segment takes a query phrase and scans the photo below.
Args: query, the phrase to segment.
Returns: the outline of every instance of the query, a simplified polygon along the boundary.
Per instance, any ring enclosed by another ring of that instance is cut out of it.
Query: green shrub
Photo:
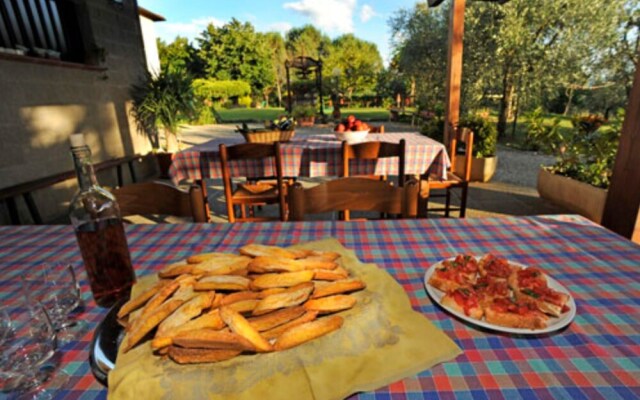
[[[602,126],[604,119],[591,116],[579,117],[574,120],[574,128],[571,135],[558,147],[557,163],[547,169],[551,172],[562,175],[602,188],[608,188],[616,156],[624,118],[624,112],[620,110],[616,118],[610,124]]]
[[[210,79],[195,79],[192,84],[195,94],[199,97],[203,99],[223,100],[224,101],[232,97],[246,96],[250,94],[251,90],[250,86],[247,82],[234,80],[221,81]]]
[[[474,134],[473,152],[473,156],[479,158],[495,156],[497,144],[497,129],[495,124],[489,120],[488,115],[469,115],[461,119],[458,126],[468,128],[472,130]]]
[[[162,71],[157,77],[147,74],[142,81],[131,86],[130,92],[132,99],[132,114],[140,130],[148,136],[154,148],[159,148],[157,125],[164,126],[167,140],[172,135],[177,136],[180,123],[193,119],[194,110],[194,99],[190,76],[182,72]]]
[[[527,149],[536,151],[541,150],[548,153],[557,153],[558,147],[560,145],[564,142],[564,138],[561,132],[559,118],[554,118],[550,126],[546,123],[542,108],[539,107],[527,114],[528,124],[526,136],[524,145]]]
[[[445,121],[443,117],[435,117],[428,120],[422,125],[421,130],[420,129],[421,134],[442,143],[444,140],[444,127]]]
[[[252,103],[252,98],[249,96],[241,96],[243,97],[239,97],[237,102],[239,106],[247,108],[250,108]]]
[[[315,116],[316,112],[316,108],[314,106],[310,105],[296,105],[295,107],[294,105],[292,112],[292,116],[295,118],[306,118]]]

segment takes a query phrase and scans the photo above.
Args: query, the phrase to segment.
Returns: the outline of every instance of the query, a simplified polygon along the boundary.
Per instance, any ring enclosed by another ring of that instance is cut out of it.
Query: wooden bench
[[[16,198],[22,196],[30,213],[32,219],[35,224],[42,224],[42,220],[36,204],[32,196],[32,192],[50,187],[56,184],[67,180],[76,178],[75,170],[71,170],[30,181],[2,189],[0,189],[0,202],[6,202],[11,223],[17,225],[21,223],[17,207]],[[135,155],[128,156],[107,160],[93,165],[96,172],[110,169],[116,167],[118,186],[123,186],[123,176],[122,167],[127,163],[131,178],[134,184],[137,180],[133,163],[149,156]]]

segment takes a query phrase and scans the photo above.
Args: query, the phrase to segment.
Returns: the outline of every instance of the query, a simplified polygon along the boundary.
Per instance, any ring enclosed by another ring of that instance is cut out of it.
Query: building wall
[[[98,51],[104,59],[92,67],[49,60],[20,58],[0,55],[0,189],[72,169],[73,165],[69,150],[69,134],[83,132],[92,151],[95,162],[137,153],[147,153],[151,148],[145,136],[138,132],[129,114],[129,87],[144,74],[146,64],[135,0],[125,0],[120,4],[105,0],[79,0],[86,2],[89,23]],[[55,219],[66,212],[66,205],[75,190],[75,182],[66,182],[51,189],[35,192],[35,200],[45,221]],[[99,176],[103,185],[114,185],[115,173]],[[0,223],[8,223],[5,207],[0,207]],[[22,215],[26,209],[19,203]]]

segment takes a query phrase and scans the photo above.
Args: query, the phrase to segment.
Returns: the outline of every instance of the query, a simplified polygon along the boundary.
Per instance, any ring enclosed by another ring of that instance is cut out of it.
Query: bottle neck
[[[91,152],[87,145],[80,147],[73,147],[71,150],[73,155],[76,173],[80,190],[84,190],[98,185],[91,159]]]

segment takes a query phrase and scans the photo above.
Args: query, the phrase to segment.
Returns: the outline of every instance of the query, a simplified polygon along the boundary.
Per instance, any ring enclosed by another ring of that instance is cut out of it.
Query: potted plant
[[[150,140],[159,164],[162,178],[168,178],[168,170],[171,164],[172,153],[180,149],[179,134],[179,125],[181,121],[190,119],[194,111],[194,96],[190,76],[182,72],[162,71],[157,77],[147,74],[141,82],[132,86],[130,92],[132,99],[132,114],[139,128]],[[158,131],[158,126],[163,128],[165,140],[164,148],[161,148]]]
[[[292,111],[292,115],[298,125],[302,127],[309,127],[314,125],[315,121],[315,107],[312,105],[295,105]]]
[[[460,120],[459,126],[468,128],[473,131],[474,135],[473,148],[473,154],[471,170],[471,181],[488,182],[494,175],[497,167],[498,159],[496,154],[497,142],[497,132],[496,125],[489,120],[488,114],[477,114],[468,116]],[[458,174],[462,175],[463,163],[458,163],[457,167],[461,170],[454,171]]]
[[[622,124],[623,116],[621,111],[616,120],[608,125],[603,125],[605,121],[602,117],[591,115],[575,117],[572,122],[574,128],[570,133],[562,135],[556,151],[557,161],[553,166],[541,167],[538,178],[537,188],[541,197],[586,217],[595,222],[600,223],[606,200],[607,192],[618,147]]]

